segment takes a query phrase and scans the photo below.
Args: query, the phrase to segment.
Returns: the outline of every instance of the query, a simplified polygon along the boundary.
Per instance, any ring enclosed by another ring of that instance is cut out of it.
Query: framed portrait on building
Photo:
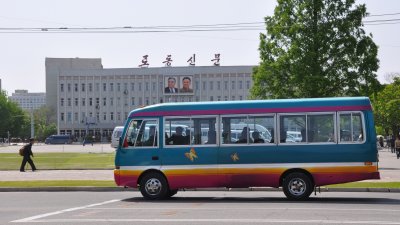
[[[180,76],[180,86],[179,93],[188,94],[194,94],[192,84],[193,76]]]
[[[164,82],[164,94],[177,94],[179,91],[178,86],[178,82],[177,84],[178,78],[175,76],[166,76]]]

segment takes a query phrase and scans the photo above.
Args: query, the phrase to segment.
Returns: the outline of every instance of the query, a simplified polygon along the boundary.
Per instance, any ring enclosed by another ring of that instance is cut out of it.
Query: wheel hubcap
[[[153,178],[147,181],[145,185],[146,192],[151,195],[156,195],[160,193],[162,186],[161,182],[157,179]]]
[[[289,184],[289,189],[290,193],[296,196],[298,196],[304,194],[306,190],[306,185],[305,181],[299,178],[294,178],[296,179],[292,179]]]

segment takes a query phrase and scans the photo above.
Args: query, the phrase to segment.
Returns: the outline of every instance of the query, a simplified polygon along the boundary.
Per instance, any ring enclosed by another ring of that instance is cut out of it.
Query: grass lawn
[[[33,159],[35,164],[38,169],[114,169],[114,161],[115,153],[35,153]],[[19,170],[20,164],[21,166],[22,157],[14,153],[0,153],[0,170]]]

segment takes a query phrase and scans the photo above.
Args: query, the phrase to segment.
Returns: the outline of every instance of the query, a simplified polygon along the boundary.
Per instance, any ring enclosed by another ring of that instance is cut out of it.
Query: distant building
[[[26,90],[15,90],[15,93],[12,93],[12,96],[9,97],[10,100],[17,103],[21,108],[28,111],[37,109],[46,104],[46,94],[44,93],[30,93]]]
[[[188,102],[242,100],[247,100],[252,82],[251,74],[254,66],[198,66],[176,67],[138,68],[125,68],[103,69],[100,59],[81,59],[77,58],[71,59],[46,58],[46,85],[47,105],[54,108],[57,113],[57,128],[59,134],[71,134],[80,139],[87,135],[95,136],[97,140],[108,140],[115,126],[123,125],[130,111],[138,107],[166,102]]]

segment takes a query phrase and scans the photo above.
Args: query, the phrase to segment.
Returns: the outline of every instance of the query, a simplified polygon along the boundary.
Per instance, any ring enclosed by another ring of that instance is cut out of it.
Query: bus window
[[[274,128],[275,124],[275,120],[273,115],[269,116],[249,116],[248,120],[249,122],[248,126],[250,129],[250,134],[252,141],[252,143],[256,144],[265,143],[272,143],[274,142],[273,137],[270,131],[275,129]]]
[[[280,143],[291,143],[302,142],[306,142],[307,138],[303,133],[306,129],[306,116],[304,115],[280,115],[280,125],[279,130],[280,128],[279,137]],[[297,139],[296,136],[290,133],[294,131],[297,132],[301,131],[301,140]]]
[[[335,139],[333,134],[335,133],[334,128],[335,124],[334,123],[334,115],[333,113],[331,114],[315,114],[307,115],[307,142],[334,142]]]
[[[191,118],[167,118],[165,121],[164,127],[165,131],[165,144],[168,145],[188,145],[190,144],[191,136],[192,135],[190,131],[193,126],[192,124],[193,122],[189,119]]]
[[[157,120],[132,120],[128,128],[128,131],[126,137],[126,141],[128,146],[141,147],[147,146],[148,147],[153,147],[157,146],[158,123]],[[125,145],[124,143],[124,147],[128,147]]]
[[[357,112],[350,112],[346,113],[340,113],[339,116],[339,121],[340,133],[339,131],[340,138],[340,142],[363,142],[365,137],[363,126],[362,116],[361,113]]]
[[[216,129],[216,117],[212,117],[214,118],[192,118],[194,127],[191,130],[193,136],[191,140],[192,140],[191,144],[195,145],[212,144],[216,144],[216,136],[217,138]]]

